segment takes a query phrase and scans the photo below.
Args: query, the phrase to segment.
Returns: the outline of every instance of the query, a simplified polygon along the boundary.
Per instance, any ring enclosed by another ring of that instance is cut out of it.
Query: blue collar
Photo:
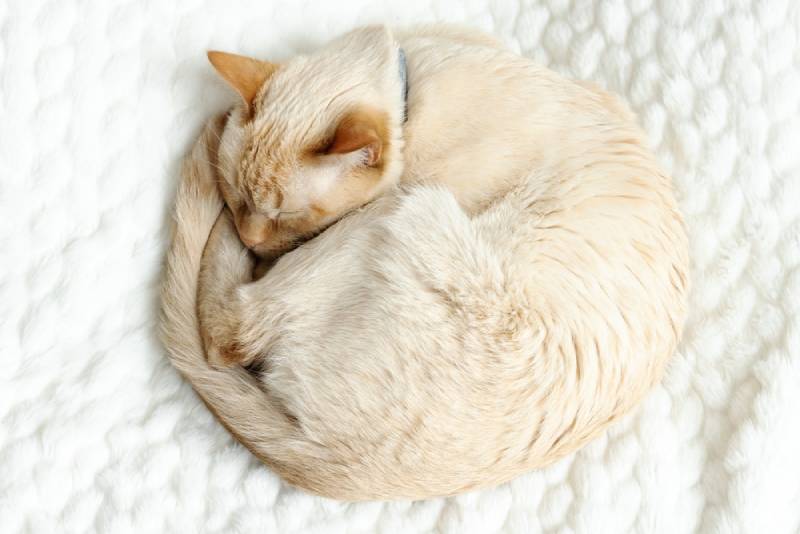
[[[406,57],[402,48],[398,48],[399,64],[399,74],[401,82],[403,86],[403,100],[404,104],[403,115],[403,122],[405,123],[408,118],[408,94],[409,88],[408,84],[407,67]]]

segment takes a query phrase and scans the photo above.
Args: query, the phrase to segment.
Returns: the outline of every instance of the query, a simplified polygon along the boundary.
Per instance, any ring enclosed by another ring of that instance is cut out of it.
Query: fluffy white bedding
[[[562,0],[500,2],[440,0],[302,2],[185,0],[178,2],[155,1],[7,0],[0,2],[0,530],[4,532],[479,532],[797,532],[800,527],[800,42],[800,5],[795,0]],[[205,63],[204,49],[213,47],[279,59],[306,50],[357,24],[379,21],[397,24],[438,20],[463,22],[494,32],[518,50],[567,75],[592,79],[623,95],[638,113],[666,167],[674,174],[692,242],[694,291],[686,336],[665,380],[637,412],[580,453],[504,486],[455,498],[417,502],[346,504],[322,500],[288,488],[231,439],[167,362],[155,334],[158,282],[178,164],[205,119],[232,98]]]

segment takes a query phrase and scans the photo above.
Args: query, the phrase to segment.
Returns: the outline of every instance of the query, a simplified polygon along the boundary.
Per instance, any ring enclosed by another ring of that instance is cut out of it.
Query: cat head
[[[209,60],[220,75],[242,98],[230,113],[221,138],[218,159],[221,192],[234,217],[240,238],[257,255],[268,258],[275,257],[322,230],[348,212],[370,201],[396,182],[402,169],[402,126],[405,107],[398,46],[386,27],[366,27],[348,33],[314,54],[295,58],[279,64],[222,52],[208,52]]]

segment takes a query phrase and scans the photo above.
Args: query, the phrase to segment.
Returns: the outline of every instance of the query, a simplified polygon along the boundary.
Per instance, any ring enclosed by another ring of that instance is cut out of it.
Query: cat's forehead
[[[247,185],[247,195],[252,201],[255,207],[266,207],[270,208],[279,206],[282,201],[282,189],[274,177],[261,180],[249,181]]]
[[[254,137],[246,141],[242,153],[239,169],[240,178],[244,186],[255,196],[260,190],[271,187],[277,175],[285,175],[292,165],[291,160],[293,156],[289,151],[283,150],[279,147],[266,141],[258,136]]]
[[[344,65],[334,65],[331,60],[304,57],[290,63],[276,72],[259,97],[252,121],[252,136],[278,147],[310,141],[327,131],[335,119],[358,101],[361,96],[359,89],[364,81],[348,76]]]

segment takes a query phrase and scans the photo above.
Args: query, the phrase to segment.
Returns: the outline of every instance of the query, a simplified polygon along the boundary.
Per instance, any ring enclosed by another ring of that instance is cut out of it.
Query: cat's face
[[[221,192],[233,215],[240,238],[247,247],[263,258],[274,258],[316,234],[348,212],[372,200],[397,181],[402,166],[400,127],[403,106],[395,46],[385,28],[367,28],[346,35],[316,55],[299,57],[279,65],[225,53],[211,52],[208,57],[217,71],[242,97],[242,102],[231,111],[221,139],[218,157]]]

